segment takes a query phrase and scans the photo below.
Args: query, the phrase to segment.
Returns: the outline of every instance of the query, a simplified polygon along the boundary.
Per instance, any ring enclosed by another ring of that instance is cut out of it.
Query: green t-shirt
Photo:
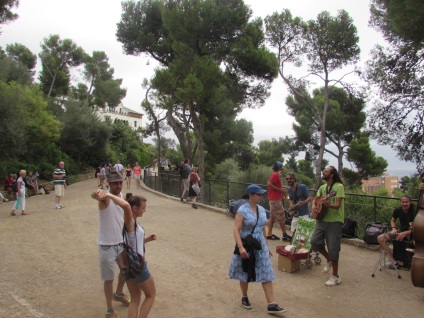
[[[331,204],[335,204],[338,197],[342,198],[341,206],[337,209],[330,208],[328,209],[326,214],[322,220],[322,221],[327,222],[339,222],[344,223],[344,197],[345,199],[344,185],[340,183],[336,183],[332,185],[331,191],[336,191],[336,195],[334,197],[328,198],[331,203]],[[326,191],[327,185],[325,184],[320,187],[317,193],[317,197],[322,197],[327,195]]]

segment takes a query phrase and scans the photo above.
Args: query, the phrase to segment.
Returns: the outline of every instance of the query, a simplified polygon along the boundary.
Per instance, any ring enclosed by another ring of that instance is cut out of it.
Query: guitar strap
[[[334,182],[333,182],[330,187],[329,189],[327,185],[326,187],[326,195],[328,196],[331,191],[334,184]]]

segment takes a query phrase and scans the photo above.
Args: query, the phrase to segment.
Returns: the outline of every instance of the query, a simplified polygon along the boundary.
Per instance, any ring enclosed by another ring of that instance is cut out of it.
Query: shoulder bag
[[[134,249],[129,245],[128,240],[128,234],[124,223],[124,225],[122,233],[123,237],[123,243],[118,244],[123,247],[123,251],[119,255],[117,259],[117,263],[120,269],[121,275],[127,280],[134,278],[141,272],[144,266],[144,260],[143,256],[137,253],[137,238],[136,241],[136,248]],[[137,224],[135,221],[134,226],[134,231],[136,231]]]
[[[255,229],[258,222],[259,216],[259,210],[257,207],[257,220],[251,232],[252,233],[248,235],[244,238],[241,238],[243,245],[246,249],[250,246],[257,250],[261,250],[262,248],[260,241],[254,237],[253,238],[253,233]],[[240,255],[239,248],[237,244],[236,243],[235,248],[233,254]]]

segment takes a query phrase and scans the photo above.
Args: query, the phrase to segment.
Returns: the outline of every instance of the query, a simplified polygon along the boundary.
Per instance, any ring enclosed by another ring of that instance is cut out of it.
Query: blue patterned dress
[[[263,233],[263,229],[267,222],[265,209],[258,205],[259,213],[259,220],[252,235],[261,242],[262,250],[255,250],[256,262],[255,266],[256,278],[256,282],[269,282],[274,280],[275,278],[270,258],[269,252]],[[241,213],[243,217],[243,222],[240,233],[241,238],[243,238],[250,234],[257,220],[257,215],[252,210],[249,204],[247,203],[240,207],[237,213]],[[236,279],[243,282],[247,282],[247,273],[243,272],[242,265],[242,257],[233,253],[229,271],[229,277],[232,279]]]

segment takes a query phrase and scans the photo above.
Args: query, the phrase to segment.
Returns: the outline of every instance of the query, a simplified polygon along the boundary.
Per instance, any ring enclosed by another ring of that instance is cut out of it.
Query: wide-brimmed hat
[[[256,193],[261,195],[268,191],[263,189],[259,186],[256,184],[252,184],[247,187],[245,194],[251,194]]]
[[[119,182],[123,182],[124,180],[124,179],[119,173],[115,172],[111,172],[108,177],[107,181],[109,182],[107,183]]]

